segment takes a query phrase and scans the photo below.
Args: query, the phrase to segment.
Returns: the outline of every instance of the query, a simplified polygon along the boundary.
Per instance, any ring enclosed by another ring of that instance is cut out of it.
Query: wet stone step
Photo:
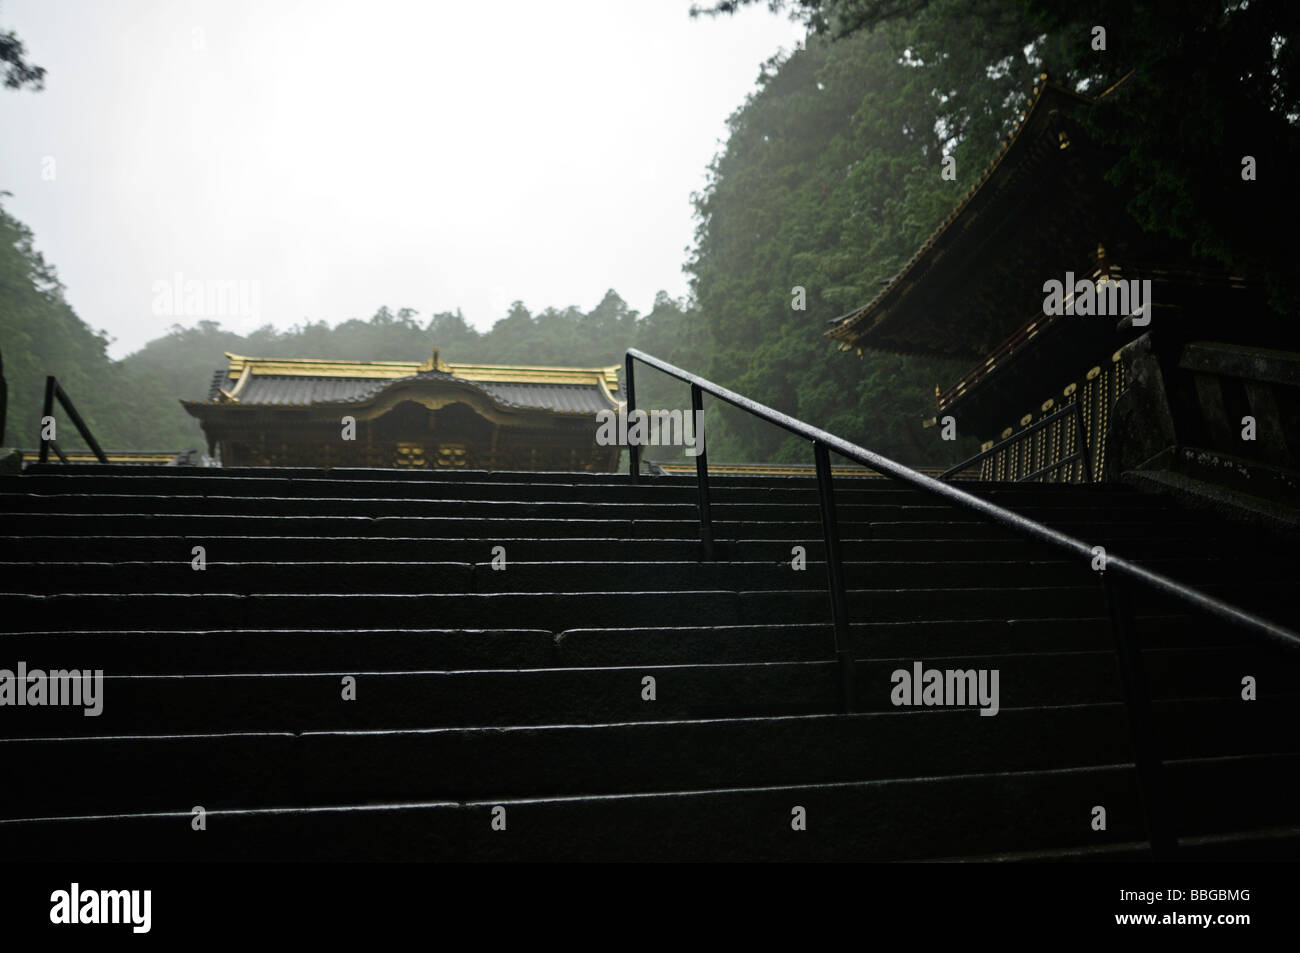
[[[831,621],[827,594],[815,590],[755,591],[659,591],[552,593],[391,593],[247,594],[218,592],[58,594],[0,593],[0,609],[16,619],[39,620],[37,627],[58,630],[82,629],[175,628],[176,620],[199,617],[232,628],[290,628],[305,619],[329,618],[337,627],[404,627],[416,619],[446,628],[508,628],[522,625],[559,632],[567,629],[635,625],[750,625]],[[874,622],[922,622],[948,619],[1051,618],[1073,615],[1096,616],[1106,607],[1099,585],[1021,588],[905,589],[849,590],[846,601],[850,619]],[[1138,608],[1159,607],[1165,611],[1182,608],[1172,599],[1138,592],[1133,598]]]
[[[698,513],[695,501],[635,503],[453,499],[384,499],[337,497],[247,497],[223,495],[32,494],[0,493],[0,512],[14,513],[81,514],[150,513],[157,517],[199,515],[263,515],[272,512],[285,516],[437,516],[490,518],[696,520]],[[984,523],[982,516],[936,502],[914,501],[908,504],[837,501],[837,515],[842,523],[915,521],[957,523]],[[1022,507],[1020,512],[1046,523],[1124,523],[1139,519],[1148,524],[1188,521],[1185,514],[1131,508],[1069,506],[1058,504]],[[813,500],[804,503],[774,502],[735,503],[714,501],[712,518],[720,524],[743,522],[808,522],[821,520],[817,502]]]
[[[189,564],[194,544],[204,545],[208,560],[298,562],[308,559],[427,562],[483,562],[492,559],[492,546],[503,546],[508,560],[528,562],[633,561],[704,561],[702,545],[693,530],[681,538],[560,538],[508,536],[491,540],[464,537],[258,536],[207,533],[200,535],[132,535],[0,536],[0,550],[11,558],[30,562],[129,561],[180,561]],[[852,562],[951,562],[1060,561],[1061,554],[1041,543],[1014,539],[979,540],[859,539],[841,536],[842,559]],[[791,564],[800,545],[811,562],[822,559],[824,551],[821,535],[798,538],[715,542],[715,557],[720,561],[760,561]],[[1184,558],[1206,560],[1214,558],[1198,550],[1188,551],[1186,541],[1160,538],[1126,540],[1115,552],[1135,560]],[[1278,560],[1234,562],[1243,571],[1284,574],[1291,566]]]
[[[834,636],[828,624],[714,626],[588,628],[567,630],[556,639],[560,660],[566,665],[609,665],[654,663],[727,662],[820,659],[833,657]],[[1067,618],[1026,619],[1022,618],[850,623],[846,648],[859,658],[893,657],[905,654],[958,655],[1085,651],[1114,651],[1114,634],[1108,617],[1080,615]],[[1134,626],[1142,645],[1151,649],[1168,648],[1259,647],[1235,628],[1190,616],[1138,616]]]
[[[1046,770],[1127,762],[1126,714],[1119,704],[1003,709],[996,717],[982,717],[973,710],[948,708],[897,710],[883,713],[535,727],[339,732],[228,734],[0,740],[0,755],[29,767],[0,798],[0,817],[166,810],[207,800],[213,808],[291,804],[309,791],[314,804],[381,803],[395,800],[630,793],[706,787],[839,782],[1005,771]],[[1295,753],[1300,743],[1281,716],[1286,705],[1265,698],[1250,704],[1233,701],[1160,701],[1154,705],[1160,749],[1167,759]],[[89,775],[103,780],[91,789],[75,780]]]
[[[506,799],[397,805],[352,805],[340,808],[210,811],[206,821],[221,837],[193,837],[190,812],[58,820],[0,821],[0,837],[7,859],[278,860],[609,860],[909,860],[994,854],[1033,860],[1034,854],[1100,852],[1145,860],[1140,806],[1131,767],[1112,766],[921,779],[547,799]],[[1241,832],[1242,817],[1287,819],[1291,808],[1286,781],[1300,766],[1295,756],[1175,761],[1165,769],[1175,796],[1177,832],[1206,827]],[[1256,831],[1197,841],[1197,834],[1183,834],[1181,848],[1192,856],[1243,855],[1295,860],[1298,839],[1284,836],[1291,828],[1264,828],[1262,842]],[[1107,830],[1095,831],[1086,821],[1098,801],[1107,806]],[[792,835],[794,809],[802,807],[805,829]],[[1281,839],[1283,851],[1268,853],[1267,846]]]
[[[96,680],[93,668],[73,669],[84,682],[75,706],[29,705],[6,710],[3,723],[9,737],[58,737],[123,734],[386,729],[564,724],[837,713],[842,707],[838,664],[828,661],[748,664],[382,672],[358,669],[315,674],[130,675],[119,663]],[[1096,703],[1122,699],[1114,652],[1081,652],[860,660],[855,665],[854,711],[886,711],[924,701],[925,673],[938,672],[950,684],[957,703],[989,712],[1035,705]],[[1300,661],[1270,657],[1259,650],[1208,649],[1146,652],[1144,661],[1154,698],[1240,699],[1243,674],[1257,679],[1257,697],[1300,699]],[[24,671],[46,673],[67,663],[47,651],[25,664]]]
[[[99,668],[115,673],[168,674],[200,673],[333,672],[363,668],[377,672],[479,668],[486,669],[626,665],[759,663],[781,661],[819,661],[832,658],[834,641],[829,624],[788,625],[640,627],[568,630],[557,635],[548,630],[449,630],[411,628],[302,629],[284,628],[181,629],[160,626],[154,631],[104,629],[55,631],[37,629],[0,634],[0,649],[11,660],[32,660],[48,667]],[[847,646],[857,658],[900,657],[906,653],[936,655],[1023,654],[1081,651],[1114,652],[1114,636],[1107,617],[1075,617],[1036,620],[1012,619],[858,623],[849,625]],[[1184,616],[1138,616],[1134,627],[1143,645],[1151,649],[1260,648],[1238,630]]]
[[[102,669],[109,673],[187,674],[340,672],[364,668],[370,671],[410,671],[501,667],[504,663],[515,669],[544,668],[559,665],[556,636],[549,630],[534,629],[336,628],[293,629],[245,628],[188,629],[162,628],[152,631],[125,628],[119,631],[100,627],[81,631],[32,630],[0,633],[0,648],[11,670],[19,659],[50,668]]]
[[[629,518],[606,519],[518,517],[394,516],[337,515],[331,516],[258,515],[159,515],[142,512],[114,514],[36,513],[0,513],[0,523],[8,535],[229,535],[409,537],[460,537],[488,541],[525,536],[556,538],[610,537],[687,539],[699,536],[699,523],[694,517],[668,520]],[[1019,540],[1009,529],[985,523],[942,520],[870,521],[840,520],[840,533],[843,538]],[[1106,545],[1118,540],[1142,539],[1155,533],[1197,545],[1206,545],[1202,529],[1195,521],[1174,521],[1158,524],[1136,521],[1111,524],[1059,522],[1054,528],[1081,533],[1085,542]],[[716,521],[714,537],[722,540],[823,539],[820,519],[801,521]]]
[[[775,589],[827,589],[826,563],[803,557],[773,562],[621,561],[522,561],[508,559],[510,548],[503,546],[499,561],[466,562],[229,560],[208,559],[205,545],[201,577],[188,550],[184,559],[167,561],[44,562],[0,563],[0,577],[12,588],[34,593],[75,592],[182,592],[225,591],[276,593],[350,592],[465,592],[626,591],[630,586],[653,591],[694,588],[743,590],[762,585]],[[844,577],[849,586],[955,588],[994,586],[1054,586],[1096,583],[1091,568],[1078,561],[991,561],[843,562]],[[1215,584],[1223,581],[1222,565],[1205,559],[1155,559],[1142,562],[1146,567],[1190,583]],[[1264,581],[1276,583],[1290,577],[1290,567],[1264,566]]]
[[[423,480],[343,480],[324,477],[296,478],[238,477],[136,477],[54,474],[25,476],[0,479],[0,494],[106,494],[163,497],[183,495],[210,495],[251,498],[272,497],[497,501],[558,501],[588,503],[674,503],[696,505],[699,495],[694,483],[588,484],[539,483],[523,487],[514,482]],[[1091,511],[1136,510],[1173,513],[1177,509],[1169,503],[1122,487],[1101,488],[1093,492],[1063,494],[1058,487],[1033,488],[990,484],[979,491],[979,496],[1019,510],[1030,507],[1085,507]],[[800,488],[770,484],[743,486],[714,482],[710,494],[719,504],[768,503],[818,505],[819,496],[814,485]],[[906,506],[945,505],[929,494],[879,481],[859,484],[838,481],[835,492],[838,503]]]
[[[0,592],[0,609],[21,618],[40,619],[42,627],[54,629],[173,627],[177,619],[198,616],[231,627],[287,627],[308,619],[328,618],[339,626],[401,627],[416,619],[451,628],[503,628],[522,625],[559,632],[572,628],[649,622],[658,625],[731,625],[830,621],[827,594],[816,590],[757,591],[701,590],[651,591],[554,593],[320,593],[316,594],[256,593],[90,593],[42,595]],[[850,618],[868,621],[921,621],[945,618],[1052,617],[1074,614],[1094,615],[1104,606],[1099,585],[1069,587],[851,590],[846,594]],[[1150,601],[1139,594],[1139,606]]]

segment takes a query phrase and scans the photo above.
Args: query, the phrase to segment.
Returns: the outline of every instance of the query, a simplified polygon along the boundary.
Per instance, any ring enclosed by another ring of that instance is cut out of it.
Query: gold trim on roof
[[[104,451],[109,463],[143,463],[168,464],[178,456],[178,452],[110,451]],[[66,450],[65,454],[71,463],[99,463],[98,458],[92,451]],[[34,455],[39,451],[31,451]]]
[[[618,364],[602,367],[568,367],[454,363],[443,361],[437,354],[423,362],[375,361],[346,361],[315,359],[258,358],[225,352],[230,364],[227,374],[228,379],[241,381],[230,393],[236,398],[246,375],[262,375],[396,380],[432,370],[447,373],[462,380],[485,382],[599,386],[608,393],[618,389]]]
[[[1135,69],[1132,69],[1110,87],[1101,93],[1097,98],[1100,100],[1104,99],[1127,82],[1135,74]]]
[[[238,402],[240,394],[250,378],[253,365],[245,363],[239,376],[235,387],[229,391],[221,390],[222,395],[231,402]]]

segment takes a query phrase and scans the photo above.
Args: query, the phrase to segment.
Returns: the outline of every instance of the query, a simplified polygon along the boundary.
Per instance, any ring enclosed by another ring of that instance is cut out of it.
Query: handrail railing
[[[848,646],[846,595],[829,459],[830,451],[1030,538],[1092,565],[1099,555],[1085,542],[822,430],[632,347],[624,356],[628,417],[635,409],[634,362],[638,361],[690,385],[692,409],[702,413],[704,392],[813,443],[825,545],[835,653],[840,665],[844,712],[851,712],[853,700],[853,658]],[[1132,631],[1132,605],[1120,578],[1174,598],[1191,607],[1291,649],[1300,649],[1300,634],[1121,557],[1102,553],[1099,576],[1115,639],[1125,703],[1128,710],[1135,769],[1152,856],[1163,856],[1176,846],[1176,839],[1166,827],[1161,763],[1154,744],[1151,709],[1141,658]],[[710,507],[707,462],[700,434],[696,434],[696,464],[702,541],[706,559],[714,559],[714,539]],[[629,475],[633,483],[640,481],[639,446],[629,446]]]
[[[56,399],[62,406],[85,441],[100,463],[107,464],[109,460],[68,396],[54,376],[50,375],[46,379],[43,404],[39,462],[43,464],[48,461],[49,450],[53,449],[55,453],[64,464],[69,460],[54,437],[46,437],[45,420],[53,418],[54,404]]]

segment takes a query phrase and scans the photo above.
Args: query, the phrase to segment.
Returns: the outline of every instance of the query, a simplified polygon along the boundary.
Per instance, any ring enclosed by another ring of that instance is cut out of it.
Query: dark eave
[[[1071,115],[1078,108],[1089,108],[1097,102],[1042,78],[1017,126],[981,178],[903,267],[868,304],[835,319],[826,335],[847,348],[862,347],[891,352],[974,359],[983,356],[1009,335],[1042,300],[1041,282],[1061,270],[1092,260],[1098,242],[1128,237],[1121,203],[1113,201],[1102,179],[1103,157],[1089,144]]]

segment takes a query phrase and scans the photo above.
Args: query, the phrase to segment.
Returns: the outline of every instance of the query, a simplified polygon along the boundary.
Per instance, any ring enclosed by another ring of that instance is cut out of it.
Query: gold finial
[[[419,371],[437,371],[446,370],[447,366],[441,361],[440,357],[439,348],[434,347],[431,358],[419,365]]]
[[[1106,256],[1104,245],[1099,243],[1097,247],[1097,257],[1099,261],[1103,261]]]

